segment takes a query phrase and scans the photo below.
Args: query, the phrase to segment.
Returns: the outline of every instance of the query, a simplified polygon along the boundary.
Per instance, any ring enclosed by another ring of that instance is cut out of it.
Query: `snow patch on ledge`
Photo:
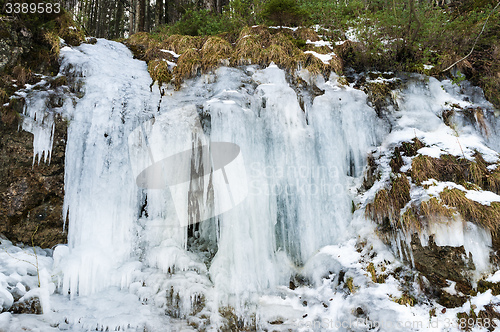
[[[328,65],[334,56],[336,56],[334,52],[326,54],[322,54],[312,51],[307,51],[303,53],[309,54],[307,53],[311,54],[322,61],[323,63]]]

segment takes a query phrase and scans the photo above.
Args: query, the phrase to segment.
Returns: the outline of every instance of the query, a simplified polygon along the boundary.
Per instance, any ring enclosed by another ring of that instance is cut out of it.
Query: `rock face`
[[[17,18],[1,17],[0,22],[0,98],[4,106],[0,106],[0,233],[4,235],[14,243],[21,242],[28,245],[34,245],[49,248],[59,243],[66,243],[67,236],[63,229],[62,209],[64,192],[64,161],[67,123],[60,118],[56,120],[53,151],[50,163],[33,164],[33,135],[19,129],[22,119],[20,115],[23,111],[23,99],[11,99],[8,107],[4,104],[15,90],[22,88],[26,80],[15,74],[12,68],[18,66],[21,74],[31,73],[29,69],[22,67],[24,61],[43,53],[40,47],[44,42]],[[46,57],[45,62],[49,61],[52,57]],[[11,75],[17,76],[17,82]]]
[[[24,53],[28,52],[32,43],[32,34],[28,29],[12,19],[3,16],[0,20],[0,72],[18,62],[20,56]]]
[[[443,246],[437,246],[432,235],[427,246],[422,246],[418,237],[414,234],[412,237],[411,246],[415,267],[429,282],[421,286],[425,290],[434,294],[438,299],[438,303],[446,307],[451,308],[460,306],[468,300],[465,296],[471,292],[472,287],[469,274],[473,272],[475,267],[471,256],[468,256],[463,246],[459,247]],[[455,282],[455,289],[458,294],[451,294],[442,289],[449,286],[449,281]]]
[[[14,243],[19,242],[32,245],[32,235],[34,245],[49,248],[59,243],[67,243],[67,235],[63,228],[62,208],[64,193],[64,166],[66,134],[66,122],[59,118],[56,122],[55,133],[51,162],[46,164],[42,162],[33,164],[33,134],[23,131],[19,131],[17,124],[0,123],[0,233],[2,233]]]

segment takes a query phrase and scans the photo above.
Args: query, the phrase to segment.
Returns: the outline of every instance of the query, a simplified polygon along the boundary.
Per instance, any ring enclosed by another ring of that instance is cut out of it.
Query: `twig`
[[[460,62],[464,60],[472,54],[479,38],[482,34],[489,19],[493,12],[499,7],[500,3],[500,0],[490,13],[487,18],[483,26],[481,31],[475,40],[472,48],[470,52],[465,56],[451,65],[445,69],[440,72],[444,72],[447,71]]]
[[[37,231],[38,231],[38,224],[34,232],[32,233],[31,240],[32,245],[35,257],[37,274],[38,280],[38,287],[40,287],[41,286],[40,281],[40,276],[39,269],[38,258],[36,250],[36,248],[34,245],[34,236]]]
[[[459,146],[461,151],[464,158],[465,159],[467,159],[465,156],[464,152],[457,136],[457,142]]]

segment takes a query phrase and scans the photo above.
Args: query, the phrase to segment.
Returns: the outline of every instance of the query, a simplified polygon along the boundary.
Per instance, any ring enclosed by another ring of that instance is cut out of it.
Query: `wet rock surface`
[[[67,233],[63,229],[63,222],[62,209],[64,194],[64,161],[67,123],[59,117],[55,122],[54,144],[50,163],[38,162],[33,163],[33,134],[18,129],[17,124],[0,123],[0,233],[2,233],[14,243],[21,242],[25,244],[49,248],[59,243],[67,243]]]
[[[449,308],[459,307],[465,303],[472,289],[470,278],[471,274],[475,269],[471,256],[468,256],[463,246],[458,247],[444,246],[437,246],[432,235],[430,236],[428,246],[422,246],[418,237],[414,234],[411,243],[415,268],[425,277],[422,287],[427,293],[431,293],[437,297],[438,303]],[[454,291],[447,291],[444,289],[450,286],[450,281],[455,283]]]

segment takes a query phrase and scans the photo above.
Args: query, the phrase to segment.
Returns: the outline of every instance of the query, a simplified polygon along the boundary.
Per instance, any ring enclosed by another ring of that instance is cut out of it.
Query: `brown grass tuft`
[[[334,71],[339,75],[342,75],[343,70],[344,66],[342,58],[336,55],[332,55],[332,59],[330,61],[330,68]]]
[[[234,65],[262,64],[264,60],[263,57],[263,53],[264,51],[263,46],[258,36],[254,35],[244,35],[238,39],[232,59],[233,66]]]
[[[468,174],[469,174],[468,170],[470,162],[468,160],[449,155],[442,155],[440,159],[422,155],[419,155],[412,160],[412,167],[410,173],[412,180],[419,185],[424,181],[432,178],[438,181],[448,181],[461,184],[469,180]]]
[[[318,47],[313,44],[306,44],[304,51],[313,51],[320,54],[327,54],[332,53],[332,49],[330,47],[326,46],[320,46]]]
[[[9,96],[7,92],[3,89],[0,88],[0,104],[3,105],[7,101]]]
[[[492,202],[490,206],[480,204],[467,198],[466,193],[456,188],[451,189],[445,188],[440,194],[440,198],[445,205],[456,208],[465,220],[473,222],[489,230],[493,233],[497,233],[500,223],[500,203],[496,202]]]
[[[43,35],[43,39],[49,44],[51,48],[51,52],[57,57],[59,56],[60,48],[60,41],[59,37],[56,32],[52,31],[46,31]]]
[[[400,226],[405,230],[411,232],[409,233],[420,232],[423,228],[422,221],[417,206],[413,206],[409,208],[402,214],[400,221]]]
[[[454,212],[448,208],[444,206],[437,198],[433,197],[431,199],[422,202],[420,206],[420,212],[427,220],[436,222],[442,220],[443,217],[449,219],[453,218]]]
[[[85,34],[83,30],[79,28],[73,19],[71,14],[65,11],[55,19],[59,27],[58,35],[63,39],[64,39],[66,43],[72,46],[79,46],[85,39]]]
[[[372,203],[368,203],[366,207],[365,212],[366,216],[370,218],[379,224],[384,224],[391,221],[392,217],[390,214],[392,210],[392,206],[391,201],[388,190],[384,189],[378,191]]]
[[[301,39],[305,41],[309,40],[313,42],[315,42],[321,40],[317,33],[313,30],[309,28],[298,28],[295,32],[294,30],[293,36],[297,39]]]
[[[164,48],[171,50],[178,54],[181,54],[191,49],[199,49],[203,46],[204,39],[203,37],[195,36],[173,35],[167,39],[163,45],[165,46]]]
[[[146,46],[149,46],[149,43],[153,41],[151,38],[149,33],[145,32],[139,32],[130,36],[127,40],[128,43],[133,44],[138,44]]]
[[[200,55],[198,51],[194,49],[187,49],[179,58],[177,64],[173,71],[174,75],[174,81],[176,89],[178,90],[183,80],[189,78],[196,76],[201,68],[201,59]]]
[[[151,42],[149,46],[145,52],[143,57],[141,59],[147,62],[151,61],[156,59],[167,60],[174,62],[175,60],[174,56],[171,53],[160,51],[165,48],[159,43]]]
[[[170,82],[172,78],[172,74],[168,67],[168,65],[166,61],[159,59],[155,59],[157,60],[153,60],[148,63],[148,72],[149,72],[152,79],[153,79],[153,83],[157,81],[159,86],[160,86],[164,83],[168,83]]]
[[[401,211],[411,199],[410,194],[410,184],[408,180],[405,176],[399,175],[392,183],[391,189],[388,191],[385,189],[380,190],[376,195],[374,201],[371,203],[367,204],[365,212],[367,216],[383,226],[387,226],[387,222],[389,222],[391,226],[395,226],[400,221]]]
[[[258,38],[263,45],[264,47],[268,47],[270,45],[271,37],[271,33],[270,33],[268,28],[264,26],[260,25],[259,26],[253,27],[244,27],[240,32],[238,40],[239,40],[246,37],[244,36],[254,36],[258,37]]]
[[[233,49],[229,42],[219,37],[209,37],[205,42],[201,50],[202,62],[202,70],[206,71],[214,68],[222,64],[225,60],[229,60],[231,56]]]
[[[304,55],[302,64],[304,68],[314,75],[325,74],[329,71],[329,65],[324,63],[319,59],[317,57],[310,53],[309,53],[304,54]]]
[[[13,68],[12,73],[18,84],[18,85],[23,86],[27,83],[31,82],[33,80],[34,76],[30,69],[26,69],[25,67],[18,65]]]
[[[500,167],[499,165],[496,169],[491,172],[490,173],[487,177],[486,182],[487,180],[487,188],[492,191],[498,194],[500,193]]]
[[[499,193],[500,191],[500,168],[493,171],[487,169],[488,164],[478,152],[474,156],[476,161],[471,161],[450,155],[444,155],[440,158],[436,158],[420,155],[414,158],[412,162],[412,167],[410,173],[412,180],[419,185],[424,181],[432,178],[438,181],[448,181],[460,184],[468,188],[475,185],[482,189]]]
[[[411,157],[416,155],[419,149],[425,146],[418,138],[414,138],[411,143],[409,142],[402,142],[401,145],[394,148],[394,152],[389,164],[390,164],[391,168],[394,173],[399,173],[400,169],[404,164],[402,156]]]

